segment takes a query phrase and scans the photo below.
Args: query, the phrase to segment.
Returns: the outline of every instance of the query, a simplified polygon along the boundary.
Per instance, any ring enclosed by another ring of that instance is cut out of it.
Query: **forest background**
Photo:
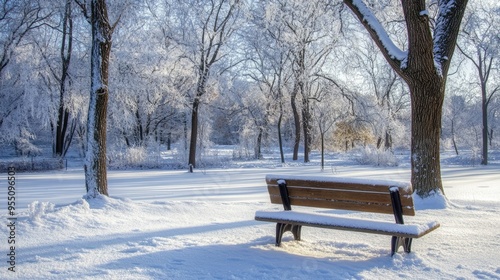
[[[107,159],[110,167],[160,167],[185,168],[194,161],[199,168],[218,164],[209,153],[214,145],[231,145],[233,159],[259,159],[265,150],[279,148],[281,162],[285,162],[284,154],[289,150],[293,155],[292,160],[308,162],[311,150],[346,152],[354,150],[362,154],[362,161],[382,165],[397,165],[394,153],[410,149],[410,98],[407,86],[390,67],[362,27],[342,3],[333,1],[273,1],[130,0],[126,1],[108,1],[110,18],[117,24],[113,34],[109,80],[108,141]],[[90,82],[91,27],[79,1],[53,1],[1,0],[0,16],[0,147],[3,160],[18,157],[27,170],[60,168],[67,156],[84,157]],[[441,148],[454,150],[457,155],[466,150],[472,159],[487,165],[488,149],[498,149],[500,142],[497,131],[500,124],[499,37],[500,8],[494,1],[472,1],[468,4],[449,74],[443,114]],[[366,1],[392,38],[402,49],[406,44],[405,28],[397,1]],[[434,17],[432,0],[429,5],[429,18]],[[172,156],[168,162],[162,156],[167,152]],[[197,111],[196,122],[192,112]]]

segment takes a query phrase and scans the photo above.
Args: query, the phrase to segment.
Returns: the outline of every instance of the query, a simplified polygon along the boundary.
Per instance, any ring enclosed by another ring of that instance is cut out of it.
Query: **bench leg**
[[[283,223],[277,223],[276,228],[276,241],[275,246],[280,246],[283,234],[288,231],[291,231],[294,237],[294,241],[295,240],[301,241],[301,225],[295,225]]]
[[[398,251],[399,247],[403,247],[405,252],[408,253],[409,253],[411,252],[411,248],[412,238],[401,237],[393,236],[391,242],[391,256],[392,256]]]

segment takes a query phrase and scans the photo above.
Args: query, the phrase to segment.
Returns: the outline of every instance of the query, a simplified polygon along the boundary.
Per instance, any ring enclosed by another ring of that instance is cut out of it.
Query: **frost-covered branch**
[[[403,73],[402,69],[406,68],[407,52],[402,50],[395,45],[384,28],[375,16],[365,4],[362,0],[344,0],[344,2],[358,18],[377,45],[388,62],[395,71],[402,75]]]
[[[434,49],[433,49],[435,65],[442,76],[446,76],[448,72],[451,60],[455,47],[460,25],[468,0],[438,0],[439,9],[434,32]]]

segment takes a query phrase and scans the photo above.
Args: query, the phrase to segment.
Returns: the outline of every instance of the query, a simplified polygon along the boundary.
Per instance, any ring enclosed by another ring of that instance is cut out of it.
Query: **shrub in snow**
[[[28,171],[37,171],[56,170],[64,168],[64,163],[62,159],[58,158],[50,158],[28,157],[22,157],[24,158],[19,158],[12,160],[0,162],[0,171],[4,172],[11,166],[15,168],[17,172]]]
[[[128,147],[124,149],[116,148],[110,148],[108,154],[108,167],[115,169],[138,168],[143,168],[150,169],[159,168],[165,165],[164,161],[160,154],[160,150],[159,147],[154,147],[148,148],[144,146],[136,146],[132,147]]]
[[[363,165],[387,166],[398,166],[398,160],[395,156],[393,152],[389,150],[384,150],[378,149],[372,146],[367,146],[363,147],[359,147],[352,150],[351,152],[354,156],[355,161]]]
[[[21,138],[23,139],[18,139],[15,144],[15,147],[18,152],[21,156],[37,156],[41,154],[42,150],[29,141],[29,139]]]
[[[147,157],[148,158],[146,149],[143,147],[131,147],[127,149],[125,154],[124,155],[124,160],[127,165],[139,165],[143,164],[147,161]]]
[[[54,210],[54,204],[53,204],[49,202],[44,202],[34,201],[28,205],[28,212],[30,220],[34,222],[40,222],[42,217],[43,216],[47,213],[55,211]]]

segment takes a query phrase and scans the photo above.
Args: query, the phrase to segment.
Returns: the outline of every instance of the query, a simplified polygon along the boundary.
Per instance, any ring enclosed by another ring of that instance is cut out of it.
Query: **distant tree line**
[[[49,154],[63,159],[71,150],[85,157],[88,170],[96,169],[92,162],[110,162],[120,155],[139,148],[147,150],[174,150],[182,161],[195,167],[203,163],[204,151],[214,145],[233,145],[241,157],[261,158],[265,148],[278,147],[283,163],[286,151],[291,151],[293,160],[308,162],[311,151],[347,151],[362,145],[389,152],[399,148],[412,150],[412,170],[439,170],[439,152],[444,146],[457,152],[480,149],[481,164],[488,164],[488,149],[498,148],[500,141],[498,130],[500,123],[499,37],[498,32],[500,10],[493,2],[475,1],[414,1],[402,4],[398,1],[318,1],[280,0],[258,1],[236,0],[98,0],[0,0],[0,144],[3,151],[13,151],[19,156]],[[428,182],[438,179],[423,176],[412,180],[422,196],[442,186]],[[92,141],[106,140],[98,157],[90,157]],[[107,69],[105,75],[97,73],[99,63]],[[99,47],[101,55],[110,59],[100,60],[96,53]]]

